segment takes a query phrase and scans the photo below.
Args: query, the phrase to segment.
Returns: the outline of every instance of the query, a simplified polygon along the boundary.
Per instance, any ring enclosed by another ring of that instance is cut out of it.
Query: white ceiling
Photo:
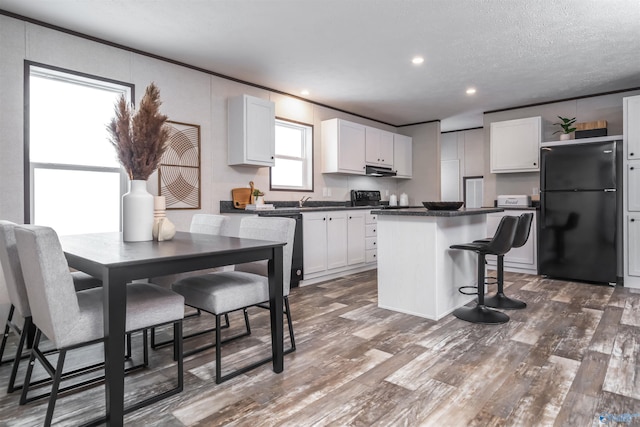
[[[0,9],[297,96],[304,87],[310,91],[306,99],[395,125],[442,119],[442,131],[482,126],[482,113],[486,111],[640,87],[640,1],[634,0],[190,0],[0,0]],[[410,63],[413,55],[422,55],[426,60],[420,67]],[[478,89],[474,97],[464,94],[468,86]]]

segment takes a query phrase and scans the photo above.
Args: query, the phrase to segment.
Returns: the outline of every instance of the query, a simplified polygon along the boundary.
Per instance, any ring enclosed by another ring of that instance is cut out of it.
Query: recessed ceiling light
[[[417,56],[412,59],[412,63],[416,65],[422,64],[424,62],[424,58],[419,56]]]
[[[301,94],[301,95],[305,96],[309,95],[310,92],[306,89],[304,89],[300,92]]]
[[[471,95],[475,94],[476,93],[476,89],[474,88],[470,88],[466,90],[466,94]]]

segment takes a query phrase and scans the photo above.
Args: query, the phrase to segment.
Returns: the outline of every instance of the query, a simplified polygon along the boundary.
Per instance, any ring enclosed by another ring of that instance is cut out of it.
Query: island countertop
[[[410,208],[406,209],[390,209],[374,210],[370,213],[377,215],[414,216],[448,217],[466,216],[492,213],[499,212],[503,212],[504,208],[471,208],[473,209],[462,208],[458,210],[429,210],[425,208]]]

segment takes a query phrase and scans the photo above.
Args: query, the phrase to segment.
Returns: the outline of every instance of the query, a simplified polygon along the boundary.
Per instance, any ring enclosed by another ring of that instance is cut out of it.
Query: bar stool
[[[497,292],[494,296],[485,297],[485,305],[488,307],[506,309],[523,309],[528,306],[525,302],[507,297],[504,293],[504,255],[498,255],[497,260]],[[518,218],[518,222],[512,248],[518,248],[524,246],[529,238],[531,226],[534,214],[530,212],[521,214]],[[485,239],[486,242],[491,239]]]
[[[477,295],[478,299],[475,307],[461,307],[453,311],[453,315],[462,320],[474,323],[491,324],[497,324],[509,322],[509,316],[501,312],[486,307],[484,299],[485,267],[485,259],[487,254],[496,255],[502,255],[509,251],[512,245],[515,235],[518,219],[517,217],[509,216],[504,216],[499,224],[495,234],[491,240],[487,242],[474,242],[450,246],[451,249],[469,250],[478,254],[477,273]]]

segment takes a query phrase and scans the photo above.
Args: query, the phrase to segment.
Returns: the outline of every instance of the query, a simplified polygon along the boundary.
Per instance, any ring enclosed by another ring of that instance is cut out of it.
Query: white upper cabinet
[[[541,116],[528,118],[491,123],[490,130],[490,141],[491,173],[530,172],[540,171],[539,148],[541,140]]]
[[[640,159],[640,96],[625,98],[626,105],[627,117],[624,124],[626,129],[624,131],[627,145],[627,157],[629,160]]]
[[[396,178],[412,178],[412,139],[411,137],[399,134],[393,134],[393,169],[397,172]]]
[[[275,104],[271,101],[246,95],[230,98],[228,102],[228,165],[246,165],[264,167],[270,167],[275,165],[274,155],[275,151]]]
[[[365,159],[367,165],[372,165],[388,167],[393,167],[393,154],[394,156],[393,140],[394,134],[390,132],[367,126],[365,129],[365,142],[366,146],[365,151]]]
[[[322,173],[332,173],[365,174],[365,126],[339,119],[333,119],[322,122],[321,132],[323,161]]]

